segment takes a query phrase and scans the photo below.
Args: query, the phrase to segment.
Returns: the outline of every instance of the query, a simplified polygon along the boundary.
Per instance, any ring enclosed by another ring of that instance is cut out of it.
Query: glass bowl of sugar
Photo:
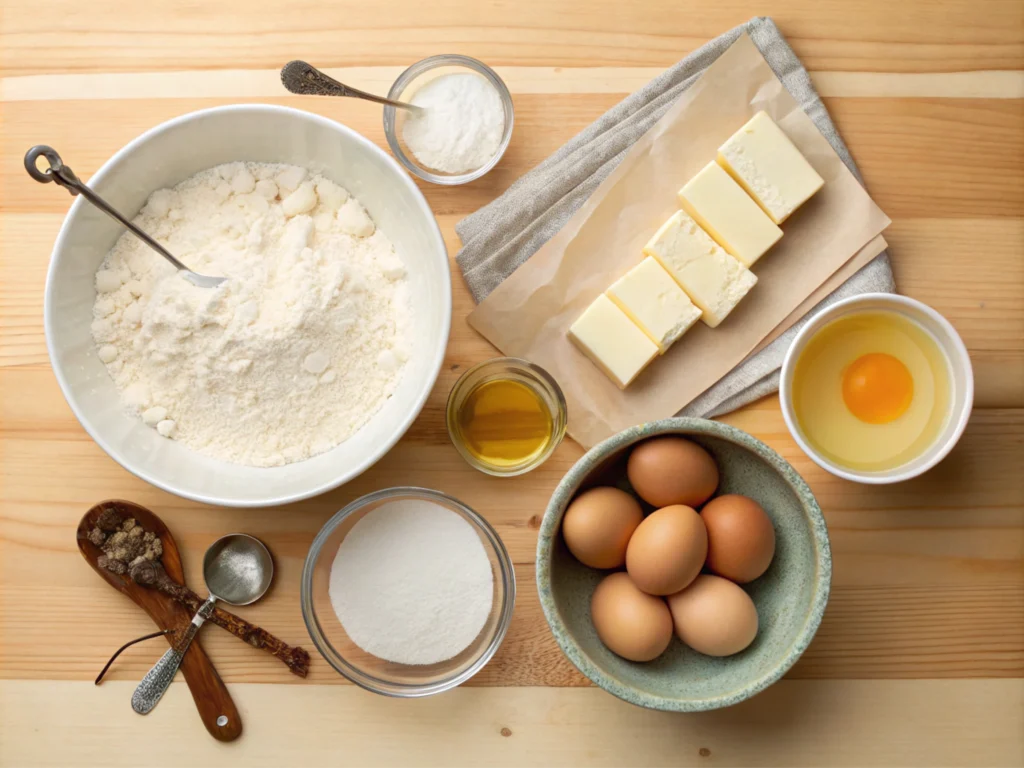
[[[412,104],[419,109],[413,110],[385,106],[383,116],[385,135],[395,157],[412,174],[428,182],[444,185],[460,185],[480,178],[498,163],[509,144],[514,122],[513,101],[506,85],[492,69],[476,59],[462,55],[446,54],[427,58],[412,65],[401,74],[389,90],[388,98]]]
[[[335,514],[316,535],[306,559],[301,580],[301,611],[313,643],[331,666],[352,682],[375,693],[406,698],[428,696],[459,686],[483,668],[500,646],[510,624],[515,598],[515,578],[511,558],[493,527],[473,509],[440,492],[422,488],[402,487],[380,490],[357,499]]]

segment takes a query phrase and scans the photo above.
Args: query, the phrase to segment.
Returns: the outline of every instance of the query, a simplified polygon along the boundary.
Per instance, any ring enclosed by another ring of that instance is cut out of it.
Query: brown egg
[[[590,567],[604,569],[621,567],[624,563],[627,545],[634,531],[644,518],[639,502],[631,495],[615,487],[596,487],[585,492],[572,501],[567,509],[562,522],[563,535],[570,552],[581,562]]]
[[[599,638],[614,653],[632,661],[649,661],[660,655],[667,647],[672,637],[673,624],[670,612],[664,600],[640,591],[625,572],[616,572],[605,577],[597,586],[591,600],[591,618]]]
[[[627,464],[627,474],[630,482],[637,494],[647,502],[659,508],[679,504],[696,507],[712,496],[719,482],[718,468],[710,454],[700,446],[682,438],[669,436],[651,439],[640,443],[630,454]]]
[[[758,578],[768,569],[775,552],[775,535],[771,520],[758,503],[749,497],[735,494],[719,496],[709,502],[700,513],[707,529],[708,541],[707,567],[715,573],[738,583],[746,583]]]
[[[692,508],[681,505],[674,505],[653,512],[638,526],[629,542],[626,553],[626,568],[635,584],[643,591],[653,595],[667,595],[677,592],[687,586],[699,573],[705,561],[707,552],[707,534],[700,516]]]
[[[727,656],[743,651],[754,639],[758,629],[758,616],[753,602],[744,590],[732,582],[718,576],[703,574],[697,577],[689,587],[669,597],[668,602],[677,636],[686,644],[695,650],[711,656]]]

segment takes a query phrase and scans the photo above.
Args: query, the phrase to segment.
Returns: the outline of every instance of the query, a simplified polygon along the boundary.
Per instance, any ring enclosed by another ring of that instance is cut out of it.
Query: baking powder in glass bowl
[[[514,125],[514,106],[508,88],[496,72],[483,63],[470,57],[452,54],[442,54],[419,61],[403,71],[389,90],[388,98],[428,108],[423,111],[384,106],[383,115],[384,130],[389,146],[396,158],[410,173],[428,182],[441,185],[461,185],[482,177],[497,165],[509,145]],[[413,127],[406,131],[407,123],[413,123]]]
[[[403,139],[418,161],[429,168],[451,174],[467,173],[483,166],[497,153],[502,140],[505,124],[504,108],[498,93],[488,81],[474,73],[467,72],[442,75],[425,84],[412,95],[411,104],[422,108],[409,114],[403,124]]]

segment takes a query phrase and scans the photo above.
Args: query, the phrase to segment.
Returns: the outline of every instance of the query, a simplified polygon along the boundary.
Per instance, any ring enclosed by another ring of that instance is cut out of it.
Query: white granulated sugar
[[[482,167],[496,154],[500,145],[505,125],[504,109],[498,91],[483,77],[473,74],[451,74],[440,76],[426,84],[413,94],[411,104],[424,108],[419,112],[411,112],[405,119],[403,129],[404,141],[420,163],[432,169],[451,174],[465,173]]]
[[[404,266],[387,237],[342,186],[297,166],[232,162],[200,173],[173,188],[155,191],[134,221],[197,273],[230,278],[215,289],[198,288],[179,276],[172,266],[128,232],[119,239],[97,272],[92,332],[99,358],[106,364],[127,408],[159,433],[197,451],[229,462],[267,467],[303,460],[338,445],[362,426],[394,392],[412,344],[412,309]]]
[[[347,634],[361,649],[381,659],[404,664],[427,665],[450,659],[466,649],[478,636],[490,614],[493,598],[493,573],[484,545],[470,523],[454,512],[427,500],[406,499],[385,503],[359,520],[343,539],[331,568],[329,591],[330,601]]]

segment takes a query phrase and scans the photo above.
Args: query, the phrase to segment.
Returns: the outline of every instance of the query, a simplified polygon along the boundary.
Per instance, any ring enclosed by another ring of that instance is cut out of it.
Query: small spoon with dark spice
[[[108,501],[96,505],[83,516],[77,531],[78,546],[89,565],[108,583],[143,608],[160,630],[174,630],[165,637],[172,648],[179,641],[192,616],[182,605],[158,592],[135,583],[127,576],[127,568],[140,553],[120,549],[126,540],[122,537],[113,538],[116,533],[128,533],[138,526],[141,533],[128,537],[134,539],[145,538],[146,531],[154,534],[152,541],[160,540],[160,555],[157,561],[155,550],[151,562],[158,562],[169,577],[184,584],[184,575],[180,554],[173,537],[162,520],[145,508],[126,501]],[[203,723],[210,734],[220,741],[232,741],[242,734],[242,720],[227,689],[200,643],[195,642],[183,659],[181,669]],[[130,519],[136,522],[125,531],[123,524]],[[108,550],[101,549],[109,541]],[[123,565],[124,574],[110,569],[121,570]],[[128,562],[120,559],[132,556]]]
[[[109,501],[96,505],[86,514],[79,526],[79,543],[84,555],[104,577],[122,591],[127,584],[138,585],[163,594],[193,614],[197,611],[204,601],[178,579],[168,572],[170,563],[174,562],[181,573],[180,555],[165,525],[153,512],[131,502]],[[309,654],[303,648],[290,646],[266,631],[223,609],[214,608],[209,620],[255,648],[266,650],[285,663],[294,674],[303,678],[307,676],[310,660]],[[97,549],[95,559],[82,546],[83,538]],[[167,540],[172,543],[173,553],[167,553]],[[112,580],[115,575],[124,578]]]
[[[131,599],[148,613],[160,629],[173,629],[175,633],[167,636],[172,647],[176,645],[203,600],[186,587],[180,554],[173,537],[162,520],[148,509],[127,501],[113,500],[94,505],[83,517],[78,526],[77,537],[79,548],[88,563],[106,581]],[[241,720],[226,688],[197,640],[184,657],[181,667],[205,726],[214,737],[223,741],[233,740],[241,734]],[[311,657],[303,648],[290,646],[264,630],[232,614],[217,608],[209,619],[254,647],[264,649],[281,659],[295,675],[306,677]],[[141,538],[148,548],[135,553],[134,548],[122,551],[119,547],[126,539],[118,537],[106,551],[102,548],[117,532],[124,532],[123,522],[133,519],[142,531],[128,539]],[[147,541],[146,533],[155,534]]]

